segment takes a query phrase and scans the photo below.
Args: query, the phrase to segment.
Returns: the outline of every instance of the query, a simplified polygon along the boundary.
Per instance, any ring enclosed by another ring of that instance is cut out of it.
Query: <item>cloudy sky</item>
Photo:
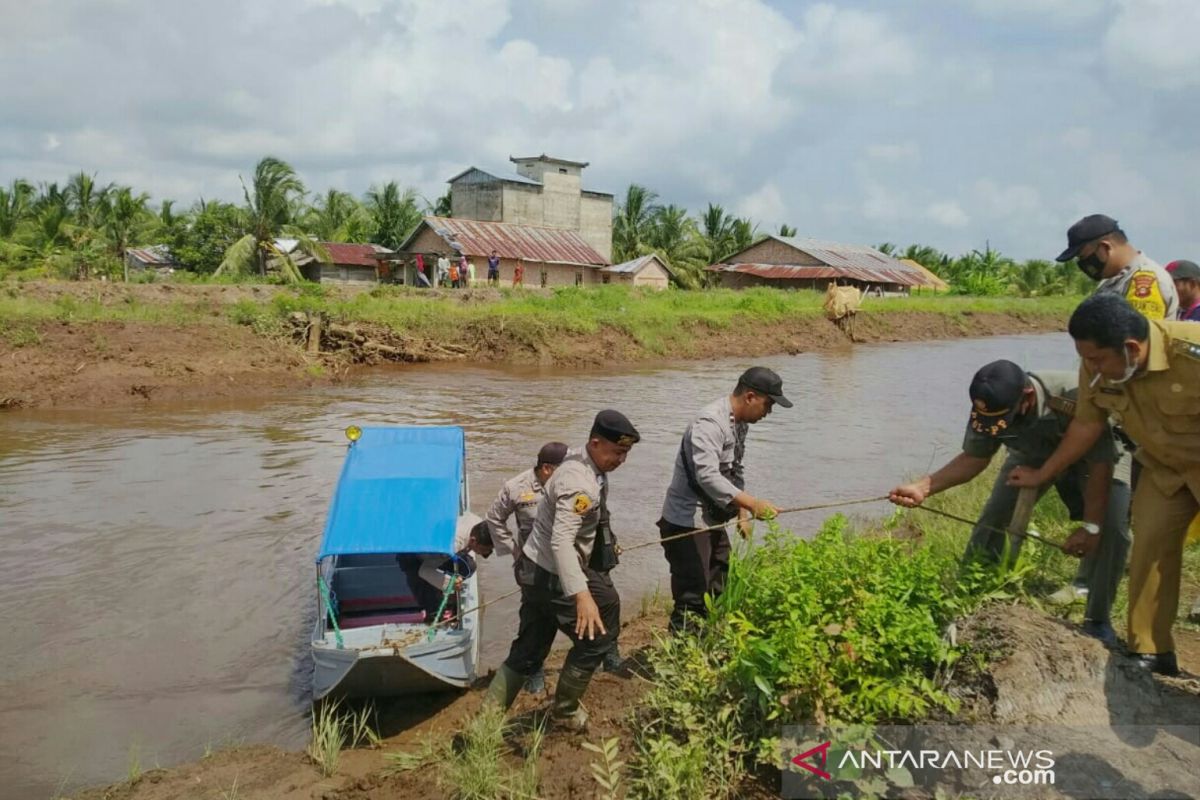
[[[990,244],[1018,257],[1050,257],[1063,247],[1066,226],[1084,213],[1104,211],[1118,218],[1138,245],[1155,259],[1200,258],[1200,2],[1196,0],[911,0],[899,2],[765,2],[761,0],[125,0],[8,0],[0,11],[0,178],[59,179],[80,168],[189,205],[197,197],[240,199],[239,179],[266,153],[292,162],[312,191],[335,187],[361,194],[371,183],[394,178],[431,198],[445,191],[444,180],[469,165],[505,169],[508,157],[547,153],[590,162],[584,186],[620,195],[631,181],[646,184],[667,201],[699,210],[710,200],[759,220],[765,230],[786,221],[807,236],[864,243],[918,241],[956,252]]]

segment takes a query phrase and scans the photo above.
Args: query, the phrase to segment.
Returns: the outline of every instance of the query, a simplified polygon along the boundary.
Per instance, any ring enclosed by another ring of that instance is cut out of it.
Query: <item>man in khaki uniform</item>
[[[556,469],[566,457],[569,449],[565,443],[551,442],[544,445],[539,451],[535,467],[524,471],[504,483],[485,516],[497,551],[501,555],[512,554],[515,561],[525,540],[533,528],[539,502],[544,494],[544,486]],[[514,535],[508,524],[509,518],[515,518],[517,530]]]
[[[1179,322],[1146,320],[1125,298],[1107,292],[1089,297],[1074,311],[1068,327],[1082,361],[1076,414],[1060,446],[1041,468],[1018,467],[1009,475],[1009,485],[1040,486],[1079,459],[1106,430],[1108,419],[1119,422],[1138,447],[1136,457],[1143,467],[1133,498],[1132,522],[1135,533],[1129,571],[1128,647],[1142,667],[1170,676],[1178,673],[1171,628],[1177,612],[1183,548],[1188,524],[1200,509],[1200,326]]]
[[[531,533],[524,542],[516,566],[516,579],[521,588],[518,634],[488,690],[489,699],[505,709],[511,706],[527,677],[543,665],[558,631],[565,633],[573,642],[559,678],[552,707],[552,720],[572,730],[584,731],[588,717],[580,701],[593,675],[618,636],[620,625],[620,599],[608,574],[617,561],[608,514],[608,474],[620,466],[641,436],[627,418],[613,409],[597,413],[585,448],[567,457],[547,482]]]

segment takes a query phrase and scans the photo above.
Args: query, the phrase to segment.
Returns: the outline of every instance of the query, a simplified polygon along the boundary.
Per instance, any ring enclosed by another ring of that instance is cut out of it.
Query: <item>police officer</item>
[[[487,512],[486,518],[497,552],[502,555],[512,554],[515,562],[522,546],[533,527],[538,504],[544,494],[544,486],[555,470],[567,456],[569,446],[560,442],[549,442],[539,450],[535,466],[506,481]],[[515,516],[517,529],[515,535],[508,526],[508,520]]]
[[[531,534],[523,543],[515,572],[522,593],[518,634],[489,688],[489,698],[506,709],[511,705],[526,678],[542,666],[559,629],[573,641],[557,684],[551,718],[571,730],[583,731],[588,717],[580,702],[594,672],[617,637],[620,625],[620,599],[608,574],[617,561],[608,520],[608,474],[621,465],[640,435],[623,413],[607,409],[596,416],[587,443],[580,453],[569,456],[547,481]]]
[[[1124,299],[1111,293],[1091,296],[1073,312],[1068,329],[1081,360],[1078,401],[1074,419],[1057,451],[1038,469],[1018,468],[1009,475],[1009,485],[1034,486],[1047,482],[1087,451],[1104,432],[1108,418],[1120,423],[1138,447],[1136,457],[1142,465],[1142,474],[1134,490],[1131,521],[1136,532],[1129,568],[1128,646],[1142,667],[1171,676],[1178,673],[1171,628],[1177,612],[1183,547],[1188,525],[1200,508],[1200,327],[1186,322],[1148,320]]]
[[[967,557],[999,563],[1008,539],[1004,533],[1012,519],[1019,490],[1005,484],[1009,471],[1019,465],[1040,466],[1058,447],[1074,413],[1078,379],[1074,373],[1054,371],[1027,372],[1011,361],[1001,360],[987,364],[975,374],[968,391],[973,405],[960,454],[935,472],[893,489],[888,498],[897,505],[915,507],[932,495],[970,481],[984,471],[1003,444],[1008,448],[1007,457],[967,546]],[[1111,608],[1123,571],[1129,544],[1128,514],[1130,493],[1128,479],[1118,481],[1113,475],[1118,453],[1110,430],[1098,438],[1088,453],[1054,481],[1056,489],[1073,520],[1081,520],[1067,547],[1073,551],[1078,544],[1098,551],[1100,566],[1090,577],[1084,632],[1111,645],[1117,641],[1110,623]],[[1016,539],[1009,557],[1015,560],[1022,540]]]
[[[1133,307],[1149,319],[1158,320],[1175,320],[1178,307],[1178,299],[1174,282],[1166,270],[1134,247],[1115,219],[1103,214],[1093,214],[1078,221],[1068,229],[1068,247],[1055,258],[1060,263],[1074,259],[1079,268],[1089,277],[1098,282],[1096,293],[1113,293],[1126,298]]]
[[[782,379],[767,367],[751,367],[741,375],[731,395],[709,403],[685,429],[658,524],[663,539],[703,527],[709,527],[740,518],[739,532],[748,537],[750,517],[767,518],[777,513],[774,504],[744,492],[743,463],[747,427],[765,418],[776,404],[787,409],[793,405],[783,394]],[[704,594],[721,595],[728,571],[730,541],[725,528],[663,542],[664,553],[669,563],[674,604],[669,626],[675,633],[687,629],[690,615],[705,615]],[[696,512],[700,510],[704,525],[696,526]]]

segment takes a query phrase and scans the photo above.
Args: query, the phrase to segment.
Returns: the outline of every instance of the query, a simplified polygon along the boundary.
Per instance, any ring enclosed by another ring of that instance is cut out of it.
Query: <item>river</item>
[[[595,370],[492,368],[433,365],[396,368],[332,390],[283,393],[275,400],[126,410],[8,412],[0,417],[0,610],[7,633],[0,658],[0,778],[6,796],[49,796],[59,789],[122,779],[132,758],[144,769],[199,757],[207,747],[246,740],[300,748],[307,738],[307,637],[315,610],[314,561],[327,505],[343,459],[346,425],[451,424],[466,428],[473,509],[481,515],[504,479],[529,466],[544,440],[582,443],[595,411],[613,406],[631,417],[644,438],[612,478],[610,497],[615,529],[626,545],[651,538],[682,429],[697,407],[728,392],[744,364],[736,359]],[[979,365],[1002,356],[1033,367],[1071,369],[1076,361],[1068,338],[1063,334],[861,346],[841,351],[759,359],[779,372],[795,408],[777,410],[750,431],[746,456],[748,488],[783,507],[882,494],[901,478],[927,470],[957,452],[968,410],[967,384]],[[667,583],[662,551],[652,546],[629,553],[613,576],[631,613],[641,595]],[[515,597],[487,610],[484,661],[491,668],[503,658],[515,626]],[[511,569],[495,557],[480,568],[485,598],[511,591]],[[789,517],[786,526],[805,535],[820,525],[820,513]],[[892,507],[880,502],[853,512],[881,516]]]

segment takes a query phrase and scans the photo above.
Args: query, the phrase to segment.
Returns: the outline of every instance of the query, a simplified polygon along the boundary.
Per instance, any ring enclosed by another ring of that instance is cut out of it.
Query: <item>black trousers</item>
[[[425,581],[419,573],[424,560],[419,556],[402,555],[397,557],[398,563],[405,576],[408,585],[419,605],[425,612],[426,622],[433,622],[443,599],[443,591]],[[440,571],[458,575],[465,571],[469,573],[474,571],[474,563],[467,554],[457,558],[469,560],[468,565],[464,568],[452,557],[439,566]],[[449,611],[452,615],[456,613],[456,595],[452,592],[442,612]]]
[[[670,567],[671,589],[674,605],[670,620],[671,628],[677,630],[685,627],[687,614],[705,616],[704,594],[709,593],[715,598],[723,592],[728,574],[731,546],[727,530],[724,528],[662,543]],[[660,518],[657,524],[663,539],[695,529],[691,527],[679,526]]]
[[[618,637],[620,625],[620,599],[609,575],[585,568],[588,590],[598,607],[606,633],[596,635],[595,639],[581,639],[575,633],[576,611],[574,598],[563,594],[557,576],[523,557],[517,564],[518,581],[521,586],[521,600],[518,632],[504,664],[521,675],[531,675],[541,667],[549,653],[556,634],[561,631],[574,643],[566,658],[565,666],[575,666],[588,671],[595,671]]]

